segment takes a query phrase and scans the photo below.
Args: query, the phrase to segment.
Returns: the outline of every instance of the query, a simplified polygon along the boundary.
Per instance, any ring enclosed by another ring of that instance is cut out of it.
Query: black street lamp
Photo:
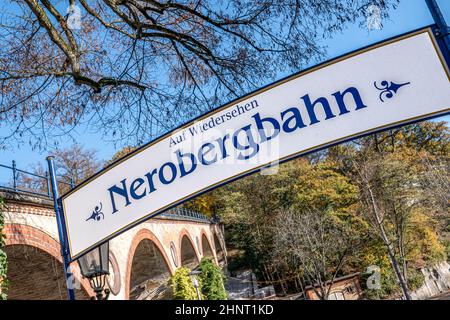
[[[81,272],[84,277],[88,279],[92,288],[96,294],[96,298],[92,297],[92,299],[103,300],[107,300],[110,293],[110,289],[104,289],[106,282],[106,278],[109,273],[109,244],[110,243],[106,242],[87,253],[82,256],[77,260],[80,267]]]

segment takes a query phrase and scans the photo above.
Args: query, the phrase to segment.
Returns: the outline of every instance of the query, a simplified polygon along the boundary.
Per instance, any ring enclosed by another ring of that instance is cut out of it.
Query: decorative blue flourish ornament
[[[384,97],[389,99],[393,98],[393,97],[401,87],[411,84],[410,82],[399,84],[393,82],[389,82],[385,80],[382,80],[380,88],[375,80],[374,84],[375,88],[381,91],[379,98],[382,102],[386,102],[383,98]]]
[[[102,203],[99,204],[99,205],[95,207],[91,215],[86,221],[92,220],[96,221],[100,221],[100,220],[104,219],[104,215],[102,211]]]

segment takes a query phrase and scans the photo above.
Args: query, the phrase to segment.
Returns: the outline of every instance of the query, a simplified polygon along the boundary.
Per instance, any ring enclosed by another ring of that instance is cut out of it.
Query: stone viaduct
[[[147,221],[111,240],[110,245],[110,274],[108,278],[108,285],[111,291],[110,299],[166,299],[171,297],[167,285],[167,280],[178,267],[185,266],[195,268],[202,257],[210,257],[218,264],[226,266],[226,249],[221,225],[213,222],[200,214],[182,209],[174,209]],[[50,198],[34,196],[9,190],[0,190],[0,197],[6,201],[2,211],[5,218],[5,226],[3,231],[6,236],[6,244],[4,248],[8,256],[8,276],[9,282],[8,299],[66,299],[66,286],[61,259],[56,220]],[[75,275],[73,281],[76,287],[76,299],[88,299],[93,293],[86,279],[81,277],[77,263],[71,263],[71,269]]]

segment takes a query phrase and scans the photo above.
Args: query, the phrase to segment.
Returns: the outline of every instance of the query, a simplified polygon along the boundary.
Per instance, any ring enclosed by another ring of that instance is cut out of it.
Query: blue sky
[[[322,44],[328,46],[328,53],[327,60],[345,53],[359,48],[424,26],[432,24],[433,20],[424,0],[401,0],[399,7],[391,12],[389,20],[383,21],[383,29],[369,31],[359,27],[359,25],[350,25],[342,33],[336,34],[330,39],[325,39]],[[12,160],[16,160],[18,167],[31,170],[34,164],[38,162],[43,162],[49,151],[49,150],[32,151],[26,144],[8,150],[0,151],[0,164],[10,164]],[[106,143],[102,142],[101,135],[95,133],[86,128],[79,128],[74,135],[79,143],[88,149],[93,149],[97,151],[99,160],[105,160],[110,159],[117,150],[112,143]],[[448,23],[450,23],[450,0],[437,0],[440,6]],[[0,128],[0,135],[4,135],[8,133],[8,128]],[[437,120],[443,120],[450,121],[450,117],[449,116]],[[61,139],[60,146],[68,142]]]

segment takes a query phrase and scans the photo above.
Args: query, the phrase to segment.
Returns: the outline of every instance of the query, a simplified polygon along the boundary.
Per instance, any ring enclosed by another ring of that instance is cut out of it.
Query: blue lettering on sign
[[[127,184],[127,178],[108,188],[113,214],[119,211],[121,207],[127,207],[133,202],[141,199],[156,191],[158,186],[169,185],[175,181],[195,172],[199,166],[208,166],[226,158],[230,155],[230,146],[234,147],[237,159],[243,161],[253,158],[260,151],[260,145],[275,138],[282,132],[288,134],[329,119],[348,114],[352,110],[357,111],[368,107],[364,102],[357,88],[351,86],[345,90],[332,93],[332,101],[324,97],[311,98],[309,94],[303,95],[300,99],[309,118],[303,118],[299,108],[291,106],[280,112],[279,119],[262,115],[258,112],[252,116],[253,122],[235,131],[232,135],[227,134],[222,137],[204,144],[194,153],[184,153],[180,150],[175,150],[176,162],[167,162],[145,174],[142,178],[138,178]],[[382,91],[379,95],[380,100],[384,102],[383,97],[391,98],[400,88],[410,83],[404,83],[399,85],[393,82],[381,81],[381,88],[374,83],[376,89]],[[97,206],[88,220],[99,221],[101,212]],[[334,102],[339,111],[338,115],[333,112],[330,102]],[[193,131],[200,127],[192,127]],[[210,120],[211,125],[215,120]],[[318,114],[318,110],[323,111]]]

